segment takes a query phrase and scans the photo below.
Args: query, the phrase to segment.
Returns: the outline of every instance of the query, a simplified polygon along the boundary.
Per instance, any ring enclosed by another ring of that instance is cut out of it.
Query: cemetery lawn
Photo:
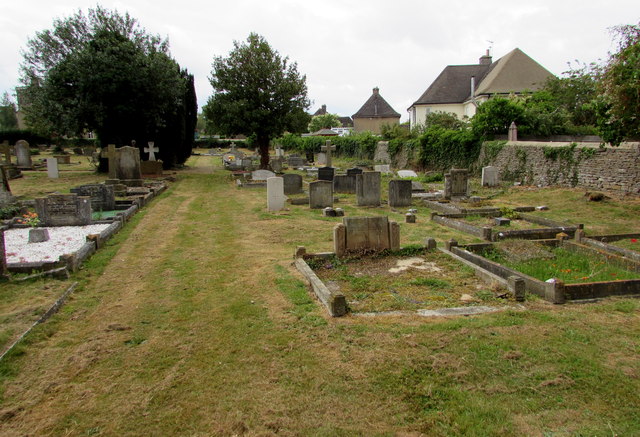
[[[266,212],[266,189],[237,189],[221,166],[220,157],[194,156],[169,190],[153,201],[71,278],[80,285],[62,311],[40,326],[0,364],[0,435],[259,435],[500,436],[639,435],[640,429],[637,395],[640,390],[640,300],[617,298],[589,304],[554,305],[534,299],[525,303],[526,311],[507,311],[470,317],[435,319],[409,316],[329,318],[291,264],[295,247],[303,245],[312,253],[332,250],[332,227],[340,221],[303,206],[290,206],[288,211]],[[586,202],[578,190],[520,190],[507,191],[498,198],[511,204],[548,204],[552,209],[543,216],[599,228],[597,233],[627,232],[637,226],[638,201],[610,199],[601,204]],[[401,245],[416,244],[433,235],[440,244],[451,237],[465,243],[479,241],[429,221],[429,209],[420,206],[416,225],[403,223],[404,210],[390,211],[388,207],[357,209],[350,195],[339,199],[348,216],[384,214],[401,223]],[[65,283],[36,281],[12,292],[35,295],[64,288]]]

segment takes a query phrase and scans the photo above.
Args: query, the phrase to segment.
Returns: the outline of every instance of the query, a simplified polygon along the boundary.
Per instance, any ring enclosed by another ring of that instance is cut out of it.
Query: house
[[[411,128],[425,122],[427,114],[437,111],[453,113],[460,118],[470,118],[475,114],[477,106],[491,97],[497,95],[519,94],[525,91],[536,91],[543,87],[548,78],[553,77],[551,73],[519,49],[515,49],[493,63],[488,50],[486,54],[479,58],[479,63],[471,65],[453,65],[447,66],[421,96],[408,108]]]
[[[352,116],[354,124],[354,132],[370,131],[377,134],[381,134],[381,126],[387,124],[387,125],[398,124],[401,116],[386,102],[379,92],[379,88],[375,87],[371,96],[357,112]]]
[[[338,129],[343,128],[349,128],[353,127],[353,121],[351,117],[345,116],[337,116],[341,123],[341,126],[334,127]],[[323,104],[312,116],[324,115],[328,113],[326,108],[327,108],[325,104]],[[334,128],[333,126],[332,129]]]

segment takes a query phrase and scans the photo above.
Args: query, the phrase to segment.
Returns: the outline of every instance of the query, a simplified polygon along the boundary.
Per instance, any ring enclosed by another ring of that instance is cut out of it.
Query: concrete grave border
[[[640,252],[622,248],[607,243],[629,238],[635,238],[640,239],[640,233],[620,234],[603,235],[593,236],[585,236],[584,231],[581,230],[577,232],[575,237],[577,242],[611,253],[640,262]]]

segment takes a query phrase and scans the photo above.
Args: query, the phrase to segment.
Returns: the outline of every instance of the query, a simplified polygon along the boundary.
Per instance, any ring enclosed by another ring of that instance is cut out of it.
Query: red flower
[[[638,240],[634,238],[633,237],[630,241],[633,243],[636,243]]]

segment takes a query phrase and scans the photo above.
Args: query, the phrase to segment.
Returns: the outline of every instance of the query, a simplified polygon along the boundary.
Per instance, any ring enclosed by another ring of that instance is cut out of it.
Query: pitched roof
[[[471,78],[475,77],[475,95],[517,92],[540,89],[551,73],[519,49],[517,48],[493,63],[466,65],[447,66],[430,86],[412,106],[422,104],[432,104],[463,103],[471,97]]]
[[[541,89],[544,85],[546,81],[552,74],[518,48],[516,48],[498,60],[495,64],[495,68],[492,68],[478,85],[476,89],[476,94],[491,94],[517,92],[526,90],[535,91]]]
[[[323,104],[313,115],[314,116],[323,115],[327,114],[326,105]]]
[[[379,93],[379,88],[373,88],[373,93],[369,99],[365,103],[351,118],[382,118],[395,117],[399,118],[402,116],[394,110],[382,97]]]

